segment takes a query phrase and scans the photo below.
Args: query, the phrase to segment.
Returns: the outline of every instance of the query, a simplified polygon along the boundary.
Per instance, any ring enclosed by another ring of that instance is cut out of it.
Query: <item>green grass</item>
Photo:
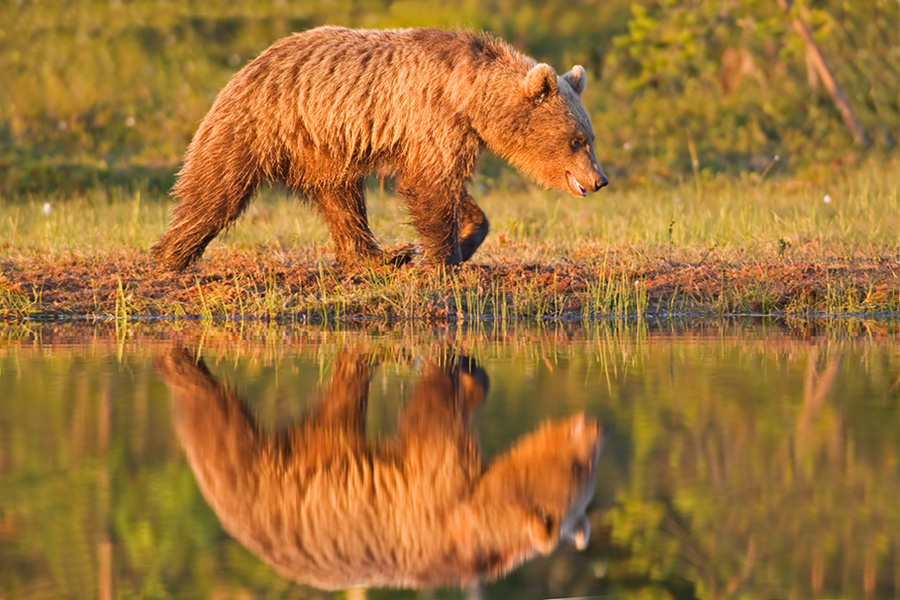
[[[632,186],[627,180],[617,181],[598,194],[581,199],[556,190],[543,190],[525,183],[511,191],[495,190],[483,191],[484,183],[476,179],[471,189],[491,221],[491,234],[476,256],[478,263],[512,256],[519,261],[547,263],[592,248],[635,247],[655,252],[692,248],[729,249],[752,256],[801,253],[809,244],[823,244],[838,254],[876,248],[895,253],[900,242],[900,187],[895,185],[900,160],[864,165],[858,170],[842,173],[829,180],[768,179],[760,181],[758,176],[712,179],[699,190],[691,179],[676,184]],[[0,239],[7,250],[47,252],[92,252],[123,248],[147,249],[165,228],[172,199],[162,193],[113,187],[90,189],[74,195],[38,194],[6,202],[0,222]],[[307,203],[275,190],[264,189],[241,219],[210,247],[266,245],[277,248],[305,248],[318,250],[329,241],[324,224]],[[416,240],[415,232],[408,225],[401,198],[373,186],[368,195],[372,227],[382,243]]]
[[[353,277],[333,268],[326,227],[309,204],[272,189],[263,190],[243,217],[211,245],[198,267],[179,278],[153,273],[147,250],[167,226],[170,198],[141,189],[95,188],[73,196],[42,194],[6,202],[0,222],[0,316],[23,319],[44,313],[127,318],[150,314],[176,317],[324,321],[358,318],[477,320],[487,319],[534,320],[616,315],[693,313],[890,314],[899,313],[900,203],[894,173],[900,171],[900,160],[872,164],[829,178],[790,179],[752,176],[652,185],[632,186],[626,179],[584,199],[523,184],[511,190],[481,190],[485,183],[476,179],[471,189],[491,221],[491,232],[469,268],[441,277],[414,267],[372,271]],[[417,240],[400,199],[374,185],[369,194],[371,226],[382,243],[388,245]],[[67,286],[87,288],[89,306],[68,301],[53,290],[68,281]],[[175,291],[161,296],[157,286]],[[54,280],[39,277],[53,270]]]

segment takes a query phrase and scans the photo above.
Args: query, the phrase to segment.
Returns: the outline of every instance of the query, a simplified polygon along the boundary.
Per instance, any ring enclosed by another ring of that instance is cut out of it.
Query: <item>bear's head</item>
[[[507,97],[508,104],[502,117],[506,122],[498,138],[488,145],[518,168],[534,177],[540,184],[565,190],[578,197],[585,196],[588,191],[597,191],[609,183],[597,160],[594,148],[594,135],[590,119],[581,101],[581,95],[586,87],[587,77],[584,67],[577,65],[560,77],[551,66],[539,62],[530,68]]]
[[[511,487],[525,515],[525,526],[534,548],[542,554],[548,554],[554,550],[559,540],[570,540],[579,549],[585,549],[591,530],[584,510],[593,496],[596,477],[596,466],[603,439],[602,430],[596,420],[581,413],[559,423],[547,423],[535,432],[524,438],[512,449],[511,454],[522,469]]]
[[[598,459],[604,435],[598,422],[582,413],[562,421],[545,423],[536,431],[523,437],[506,453],[500,456],[490,465],[476,488],[471,501],[456,512],[449,527],[449,537],[453,546],[471,561],[484,576],[496,576],[506,572],[535,554],[550,554],[562,540],[569,540],[579,549],[584,549],[589,542],[590,529],[586,508],[594,493]]]

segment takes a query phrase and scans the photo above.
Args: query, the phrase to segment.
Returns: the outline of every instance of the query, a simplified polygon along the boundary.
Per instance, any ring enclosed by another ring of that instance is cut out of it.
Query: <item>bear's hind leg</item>
[[[368,262],[379,263],[382,258],[382,253],[369,227],[364,196],[364,179],[347,185],[316,190],[315,198],[319,213],[326,222],[334,244],[337,262],[346,267],[350,267]]]
[[[370,384],[374,374],[376,364],[372,356],[360,350],[352,349],[340,351],[335,361],[330,381],[323,391],[319,401],[310,412],[306,423],[312,422],[318,425],[340,430],[353,437],[357,437],[362,442],[365,436],[366,416]]]
[[[466,261],[470,258],[482,243],[489,231],[489,223],[483,211],[477,205],[467,190],[463,190],[459,211],[459,229],[461,260]]]
[[[232,187],[221,185],[212,190],[196,189],[189,184],[187,177],[176,183],[176,194],[182,198],[174,208],[174,216],[170,225],[158,242],[152,247],[151,252],[154,262],[161,268],[174,271],[182,271],[200,258],[209,243],[244,211],[256,189],[255,183]]]

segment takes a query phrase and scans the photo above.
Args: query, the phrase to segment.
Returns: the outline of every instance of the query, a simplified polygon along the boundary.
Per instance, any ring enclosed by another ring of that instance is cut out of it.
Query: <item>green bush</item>
[[[600,160],[615,175],[678,177],[696,173],[762,171],[779,154],[779,169],[846,163],[860,154],[824,87],[808,74],[804,45],[776,0],[699,0],[687,3],[670,0],[557,0],[524,2],[457,0],[437,4],[420,0],[371,0],[289,3],[277,0],[188,3],[146,0],[131,2],[83,0],[70,3],[6,2],[0,8],[0,77],[8,91],[0,96],[0,193],[13,194],[38,188],[78,187],[111,179],[119,181],[133,169],[142,182],[151,171],[160,185],[169,184],[192,134],[220,88],[243,65],[276,39],[324,23],[371,27],[427,25],[481,29],[496,33],[536,57],[565,71],[577,62],[587,67],[592,79],[584,99],[594,119]],[[900,27],[900,2],[799,2],[794,12],[808,23],[862,123],[879,148],[889,148],[900,127]]]

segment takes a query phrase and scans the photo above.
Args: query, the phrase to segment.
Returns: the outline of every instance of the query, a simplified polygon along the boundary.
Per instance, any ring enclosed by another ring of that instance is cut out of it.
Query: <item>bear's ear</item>
[[[547,97],[558,92],[558,88],[557,75],[553,68],[544,63],[539,63],[530,69],[526,75],[524,86],[526,97],[538,104]]]
[[[565,73],[562,77],[572,88],[578,95],[582,94],[586,86],[587,78],[585,69],[580,65],[576,65],[569,72]]]

